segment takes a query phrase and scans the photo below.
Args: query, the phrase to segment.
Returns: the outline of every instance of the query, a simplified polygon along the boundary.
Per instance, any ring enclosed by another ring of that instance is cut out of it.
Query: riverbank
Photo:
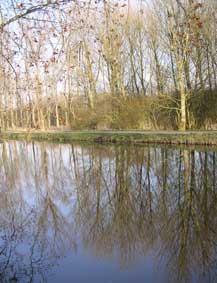
[[[82,141],[102,143],[124,143],[147,144],[171,144],[194,145],[202,145],[217,146],[217,131],[188,131],[184,132],[172,131],[4,131],[0,133],[0,138],[4,140],[16,139],[21,140],[51,141],[58,142],[67,142]]]

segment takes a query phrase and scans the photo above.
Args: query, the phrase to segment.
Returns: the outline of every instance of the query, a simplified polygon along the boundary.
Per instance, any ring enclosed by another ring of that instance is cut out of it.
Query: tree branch
[[[28,9],[22,13],[18,14],[4,22],[0,24],[0,30],[4,28],[6,26],[28,15],[41,10],[50,6],[55,6],[68,3],[69,2],[74,1],[72,0],[58,0],[54,1],[48,0],[47,3],[42,4],[40,5],[34,6]]]

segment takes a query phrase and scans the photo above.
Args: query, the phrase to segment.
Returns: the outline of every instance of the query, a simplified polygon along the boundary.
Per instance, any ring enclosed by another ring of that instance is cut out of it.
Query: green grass
[[[196,145],[210,145],[217,146],[217,132],[195,132],[189,133],[185,132],[181,133],[173,132],[122,132],[111,132],[113,131],[105,132],[64,132],[11,132],[3,132],[0,134],[0,138],[6,140],[12,139],[25,140],[29,140],[57,142],[68,143],[76,141],[81,141],[101,143],[113,143],[154,144],[165,144]]]

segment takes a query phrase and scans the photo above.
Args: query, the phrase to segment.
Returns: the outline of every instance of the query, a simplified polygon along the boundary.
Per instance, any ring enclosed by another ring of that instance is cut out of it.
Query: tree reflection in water
[[[74,251],[79,247],[95,256],[105,258],[118,258],[120,265],[126,267],[136,261],[138,257],[145,256],[151,253],[155,255],[156,264],[162,261],[167,264],[170,274],[171,282],[189,282],[196,278],[196,282],[215,282],[217,266],[217,196],[216,151],[204,151],[164,148],[88,145],[62,145],[38,143],[14,142],[0,143],[0,272],[1,282],[42,282],[46,280],[47,272],[56,263],[69,251]]]

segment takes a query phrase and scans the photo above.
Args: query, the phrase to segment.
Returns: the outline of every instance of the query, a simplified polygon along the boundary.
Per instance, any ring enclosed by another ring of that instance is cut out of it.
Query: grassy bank
[[[23,132],[8,131],[0,133],[0,138],[6,140],[11,139],[44,141],[65,142],[82,141],[102,143],[120,143],[151,144],[172,144],[195,145],[204,145],[217,146],[217,131],[190,132],[163,131],[153,132],[149,131],[145,132],[139,131],[90,131],[60,132],[56,131],[50,132],[39,131],[31,132]]]

